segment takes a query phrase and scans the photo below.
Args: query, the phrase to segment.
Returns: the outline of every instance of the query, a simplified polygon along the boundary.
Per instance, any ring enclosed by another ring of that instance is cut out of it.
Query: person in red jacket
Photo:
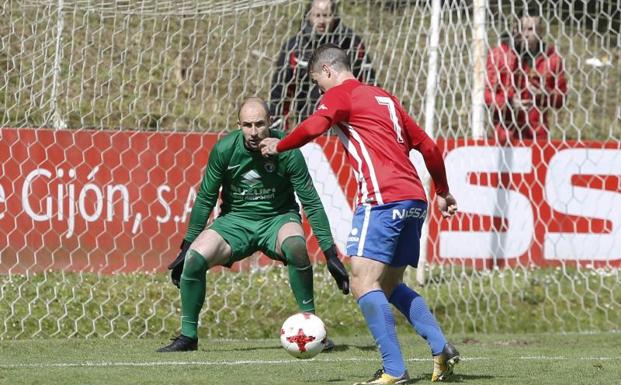
[[[521,18],[517,30],[510,36],[505,36],[499,45],[490,52],[487,59],[487,80],[485,92],[485,101],[490,111],[495,128],[496,139],[503,144],[512,140],[535,139],[549,139],[548,109],[552,108],[558,109],[564,106],[567,88],[562,58],[552,45],[546,45],[542,39],[541,18],[526,12]]]

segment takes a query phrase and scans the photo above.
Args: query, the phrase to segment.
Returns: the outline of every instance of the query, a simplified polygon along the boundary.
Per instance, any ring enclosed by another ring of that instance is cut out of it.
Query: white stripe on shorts
[[[363,256],[364,245],[365,243],[370,217],[371,206],[370,204],[367,204],[363,205],[365,208],[365,212],[364,216],[363,225],[361,231],[358,249],[357,254],[359,256]]]

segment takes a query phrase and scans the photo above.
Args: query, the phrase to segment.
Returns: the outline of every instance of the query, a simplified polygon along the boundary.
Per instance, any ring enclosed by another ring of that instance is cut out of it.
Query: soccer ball
[[[323,321],[318,317],[311,313],[304,312],[295,314],[288,318],[283,324],[280,333],[281,344],[289,354],[300,359],[306,359],[314,357],[322,351],[325,345],[327,337],[327,332]]]

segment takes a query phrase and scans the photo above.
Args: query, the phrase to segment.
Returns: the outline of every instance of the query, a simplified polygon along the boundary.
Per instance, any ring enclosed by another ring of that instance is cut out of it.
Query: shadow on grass
[[[216,349],[212,349],[208,346],[202,349],[200,348],[198,349],[206,352],[221,351],[257,351],[276,350],[280,350],[283,348],[279,345],[273,345],[271,346],[260,346],[240,347],[230,348]],[[355,349],[365,351],[373,351],[377,349],[374,345],[355,345],[339,344],[337,341],[335,346],[332,351],[325,352],[322,354],[328,354],[334,352],[343,352],[348,351],[351,349]]]
[[[255,351],[278,350],[283,350],[282,346],[278,345],[273,345],[271,346],[262,346],[240,347],[231,348],[217,349],[213,349],[206,348],[205,351],[209,351],[213,352],[214,351],[230,352]]]
[[[336,346],[334,347],[333,352],[342,352],[347,351],[351,349],[356,349],[364,351],[373,351],[377,350],[376,346],[374,345],[356,345],[338,344],[338,342],[336,342]]]

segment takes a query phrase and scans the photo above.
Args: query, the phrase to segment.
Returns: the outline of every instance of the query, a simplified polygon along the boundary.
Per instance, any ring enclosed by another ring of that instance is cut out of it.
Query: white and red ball
[[[321,352],[325,345],[327,338],[327,332],[324,324],[322,320],[314,314],[305,312],[295,314],[288,318],[283,324],[280,333],[281,344],[289,354],[297,358],[304,359],[312,358]]]

